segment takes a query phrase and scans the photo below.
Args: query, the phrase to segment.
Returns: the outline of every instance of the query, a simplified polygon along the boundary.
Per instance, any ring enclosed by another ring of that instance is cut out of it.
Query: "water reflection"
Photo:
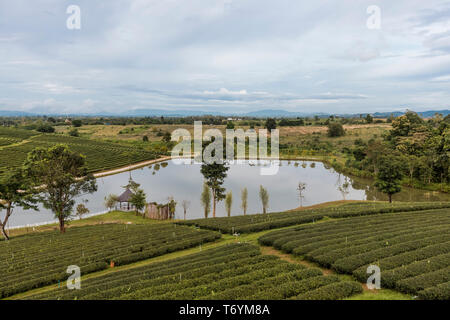
[[[260,176],[260,164],[254,165],[247,162],[231,165],[224,183],[227,192],[232,191],[233,199],[232,215],[242,215],[241,202],[241,190],[246,187],[248,191],[248,214],[262,212],[262,206],[259,197],[259,186],[263,185],[269,192],[269,212],[288,210],[300,206],[300,199],[303,206],[344,199],[351,200],[387,200],[387,196],[377,191],[371,180],[351,177],[339,173],[321,162],[303,161],[295,161],[281,161],[278,174],[271,176]],[[184,212],[181,204],[184,200],[189,201],[190,205],[186,213],[187,218],[203,218],[203,211],[200,201],[200,195],[202,191],[203,178],[200,172],[201,165],[191,164],[177,165],[169,161],[118,174],[97,179],[98,185],[98,191],[94,194],[79,199],[79,204],[84,199],[88,200],[86,206],[91,213],[105,211],[104,200],[105,196],[122,192],[121,186],[126,185],[131,174],[134,181],[139,182],[147,195],[147,202],[164,203],[171,195],[178,203],[175,214],[176,218],[183,218]],[[393,196],[393,201],[450,201],[450,195],[407,188],[403,188],[403,191]],[[24,211],[17,207],[10,220],[10,226],[29,224],[52,220],[54,215],[46,209],[41,208],[40,212]],[[224,202],[220,201],[217,208],[217,216],[226,216]],[[306,187],[299,199],[298,183],[305,183]]]

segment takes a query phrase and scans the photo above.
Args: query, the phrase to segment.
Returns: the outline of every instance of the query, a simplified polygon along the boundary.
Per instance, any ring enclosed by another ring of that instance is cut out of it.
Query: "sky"
[[[76,113],[93,114],[105,112],[125,114],[135,109],[199,110],[233,113],[272,109],[311,113],[368,113],[411,109],[417,111],[450,109],[450,1],[426,0],[367,1],[363,0],[306,1],[294,0],[117,0],[0,0],[0,110],[24,111],[42,113]],[[68,10],[76,5],[80,12]]]

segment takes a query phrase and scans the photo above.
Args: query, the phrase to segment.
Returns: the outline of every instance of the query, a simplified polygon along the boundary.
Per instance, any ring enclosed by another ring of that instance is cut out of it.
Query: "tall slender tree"
[[[231,215],[232,204],[233,200],[232,193],[231,191],[226,194],[225,203],[225,205],[227,213],[227,216],[230,217]]]
[[[203,185],[203,190],[201,196],[201,202],[204,209],[204,214],[205,218],[208,218],[210,212],[211,200],[211,193],[209,188],[207,184],[205,182]]]
[[[246,187],[245,188],[241,190],[241,207],[243,211],[243,213],[245,216],[247,211],[248,205],[248,191]]]
[[[268,212],[267,211],[269,200],[269,195],[267,189],[266,189],[261,185],[260,184],[260,189],[259,194],[261,201],[263,209],[263,212],[264,214]]]

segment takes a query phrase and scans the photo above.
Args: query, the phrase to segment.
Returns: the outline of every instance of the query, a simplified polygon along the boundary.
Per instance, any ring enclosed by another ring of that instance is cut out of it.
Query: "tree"
[[[3,221],[0,221],[0,229],[5,240],[10,240],[5,229],[10,216],[12,215],[14,208],[18,206],[27,209],[32,209],[37,210],[36,199],[32,189],[26,187],[26,182],[20,170],[16,170],[3,178],[0,182],[0,210],[5,208],[6,212]]]
[[[231,191],[226,194],[225,203],[225,205],[227,213],[227,216],[230,217],[231,215],[232,204],[233,200],[232,197],[232,193]]]
[[[375,186],[379,191],[384,193],[388,195],[390,204],[392,201],[392,195],[401,191],[401,186],[400,182],[402,178],[402,168],[400,164],[394,156],[390,155],[391,156],[384,156],[380,161],[380,165],[376,179]]]
[[[172,219],[174,218],[176,209],[177,203],[172,196],[169,196],[168,199],[168,205],[170,217],[170,219]]]
[[[345,131],[341,123],[335,122],[330,122],[328,125],[328,136],[331,137],[339,137],[345,135]]]
[[[68,133],[70,136],[75,137],[79,137],[79,133],[77,129],[76,128],[72,128],[74,129],[71,129]]]
[[[201,167],[201,172],[204,177],[206,181],[207,186],[211,189],[213,205],[213,217],[216,217],[216,207],[217,203],[224,199],[225,199],[225,188],[222,187],[224,180],[227,176],[227,172],[229,168],[225,164],[221,163],[215,163],[209,164],[204,163]]]
[[[206,182],[203,185],[203,190],[201,196],[201,202],[204,209],[204,214],[205,218],[208,218],[210,211],[211,199],[211,195],[210,190]]]
[[[73,128],[74,127],[81,127],[82,125],[82,121],[78,119],[76,119],[72,121]]]
[[[136,189],[131,196],[129,200],[129,201],[135,208],[136,214],[137,214],[145,208],[146,202],[146,195],[143,189]]]
[[[228,121],[226,127],[226,129],[235,129],[235,126],[233,122],[232,121]]]
[[[190,201],[186,200],[183,200],[181,204],[184,212],[184,220],[186,220],[186,215],[187,211],[190,206],[191,202],[190,204]]]
[[[81,220],[83,215],[88,213],[90,212],[88,208],[82,203],[81,203],[77,205],[76,210],[76,214],[79,218]]]
[[[45,123],[39,124],[36,130],[43,133],[51,133],[55,132],[55,128],[51,126],[52,125]]]
[[[269,118],[266,120],[265,127],[269,132],[272,130],[276,129],[276,120],[272,118]]]
[[[373,116],[372,116],[369,114],[367,114],[365,118],[366,122],[369,124],[373,123]]]
[[[299,194],[300,205],[302,208],[302,204],[304,196],[304,192],[306,189],[307,184],[302,182],[299,182],[298,185],[297,190]]]
[[[110,209],[108,210],[110,211],[114,208],[115,208],[118,202],[118,196],[113,194],[111,194],[104,198],[105,202],[104,203],[106,208]]]
[[[266,189],[261,185],[260,184],[260,189],[259,194],[262,204],[263,209],[263,213],[265,214],[267,210],[269,199],[269,195],[267,189]]]
[[[59,222],[60,233],[65,233],[65,223],[71,216],[76,197],[97,191],[97,185],[95,179],[92,175],[88,175],[84,156],[73,152],[65,145],[58,144],[47,149],[43,148],[37,148],[30,152],[24,164],[24,172],[34,187],[40,191],[38,198],[45,208],[52,210]]]
[[[171,140],[171,133],[169,132],[164,132],[163,137],[164,138],[162,138],[164,142],[169,143]]]
[[[248,192],[247,188],[243,188],[241,192],[241,208],[243,209],[243,213],[245,216],[247,211],[248,205]]]

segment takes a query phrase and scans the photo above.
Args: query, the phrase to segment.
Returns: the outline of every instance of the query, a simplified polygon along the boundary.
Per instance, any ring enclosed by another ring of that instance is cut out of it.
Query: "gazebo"
[[[133,194],[133,193],[129,188],[125,188],[127,189],[118,197],[118,199],[119,205],[121,210],[122,208],[122,203],[126,203],[126,209],[129,210],[130,210],[130,199]]]

